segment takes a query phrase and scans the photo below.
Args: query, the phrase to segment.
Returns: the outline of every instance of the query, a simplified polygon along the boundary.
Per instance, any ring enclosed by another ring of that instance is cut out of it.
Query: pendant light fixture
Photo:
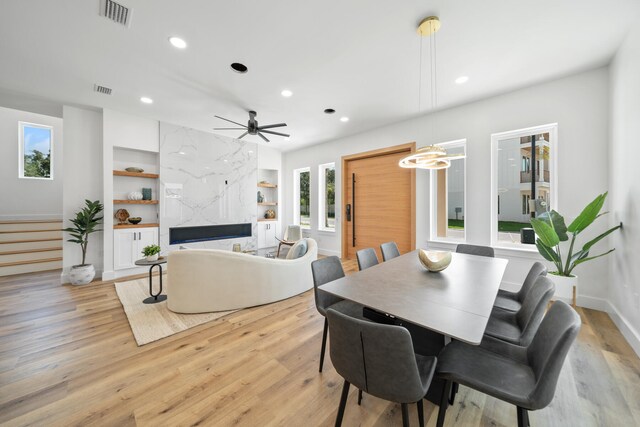
[[[419,148],[416,152],[400,160],[399,166],[405,168],[410,168],[431,169],[435,170],[448,168],[451,164],[451,160],[465,158],[464,154],[455,154],[449,155],[443,147],[438,145],[431,145]],[[417,29],[417,33],[422,37],[431,37],[430,56],[430,71],[431,83],[430,87],[431,95],[431,103],[432,111],[436,109],[437,103],[437,78],[436,38],[435,33],[440,29],[441,25],[438,17],[434,16],[430,16],[422,20]],[[418,109],[421,113],[422,64],[422,40],[421,38],[420,49],[420,72],[418,96]],[[432,125],[432,138],[435,134],[434,129],[436,125]]]

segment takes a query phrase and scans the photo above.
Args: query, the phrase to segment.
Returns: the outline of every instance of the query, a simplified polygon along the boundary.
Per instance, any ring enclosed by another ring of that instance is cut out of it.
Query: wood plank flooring
[[[334,424],[342,383],[327,357],[323,374],[317,372],[323,323],[323,318],[316,312],[311,291],[275,304],[244,310],[148,345],[137,347],[112,282],[98,282],[84,287],[60,286],[58,271],[0,278],[0,425],[15,426],[37,425],[164,426],[329,426]],[[640,426],[640,361],[605,313],[581,308],[583,327],[563,369],[554,401],[548,408],[530,414],[532,426]],[[447,413],[447,425],[472,426],[511,426],[516,424],[516,408],[462,386],[454,404]],[[362,406],[356,405],[357,393],[351,389],[343,426],[400,426],[401,422],[400,406],[365,395]],[[435,426],[438,408],[425,401],[426,425]],[[416,405],[411,405],[411,424],[417,425]],[[346,270],[356,271],[355,263],[347,262]]]

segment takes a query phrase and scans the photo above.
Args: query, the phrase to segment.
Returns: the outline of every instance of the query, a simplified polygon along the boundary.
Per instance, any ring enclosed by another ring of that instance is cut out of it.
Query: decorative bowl
[[[421,263],[428,271],[433,272],[438,272],[443,270],[447,268],[451,261],[452,257],[451,252],[447,251],[426,250],[422,249],[419,252],[419,259]]]
[[[137,224],[141,222],[142,220],[142,218],[140,217],[131,217],[129,218],[128,219],[129,223],[133,224]]]
[[[114,217],[118,220],[119,224],[125,224],[130,216],[129,212],[125,209],[118,209],[115,213]]]
[[[143,173],[144,171],[144,169],[137,167],[128,167],[124,169],[126,170],[124,171],[138,173]]]

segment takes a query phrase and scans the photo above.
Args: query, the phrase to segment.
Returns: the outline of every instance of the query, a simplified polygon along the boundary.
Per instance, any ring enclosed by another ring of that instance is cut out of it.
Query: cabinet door
[[[267,223],[265,222],[259,222],[258,225],[258,248],[261,249],[267,247],[266,242],[267,227]]]
[[[277,245],[276,234],[276,222],[267,222],[268,226],[266,232],[267,230],[265,237],[265,243],[266,247],[272,247]]]
[[[133,260],[143,258],[142,251],[144,247],[151,245],[158,245],[158,230],[155,228],[145,228],[137,230],[137,246],[138,244],[137,252]]]
[[[137,233],[130,229],[114,230],[114,270],[117,270],[135,267],[134,262],[136,258],[137,246]]]

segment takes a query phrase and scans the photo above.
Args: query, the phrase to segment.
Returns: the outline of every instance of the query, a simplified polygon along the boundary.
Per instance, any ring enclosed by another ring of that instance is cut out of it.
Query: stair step
[[[19,261],[0,263],[0,268],[4,267],[8,267],[22,265],[45,263],[59,261],[61,262],[63,258],[61,257],[57,257],[53,258],[49,258],[34,260]]]
[[[39,251],[22,251],[4,252],[0,252],[0,265],[6,263],[24,261],[36,261],[38,260],[55,258],[63,256],[62,248],[52,248]]]
[[[61,229],[59,228],[54,228],[52,229],[41,229],[27,230],[23,229],[17,230],[0,230],[0,234],[6,234],[25,233],[29,233],[50,232],[54,232],[61,231]]]
[[[48,262],[44,262],[32,264],[28,264],[16,265],[12,266],[0,267],[0,277],[13,275],[20,274],[54,270],[62,270],[62,261],[50,261]]]
[[[38,241],[44,241],[54,239],[62,240],[63,236],[62,231],[44,231],[42,232],[36,232],[8,233],[6,234],[0,233],[0,244],[8,242],[15,243],[15,242]]]
[[[63,225],[62,220],[35,220],[33,221],[0,221],[0,231],[24,230],[28,230],[55,229],[61,229]]]
[[[30,250],[57,248],[62,246],[62,239],[52,239],[48,240],[34,240],[14,242],[0,242],[0,253],[17,251]]]
[[[30,249],[15,250],[11,250],[2,252],[0,252],[0,256],[11,255],[31,253],[45,252],[62,250],[63,248],[59,246],[55,246],[57,247],[46,247]]]

